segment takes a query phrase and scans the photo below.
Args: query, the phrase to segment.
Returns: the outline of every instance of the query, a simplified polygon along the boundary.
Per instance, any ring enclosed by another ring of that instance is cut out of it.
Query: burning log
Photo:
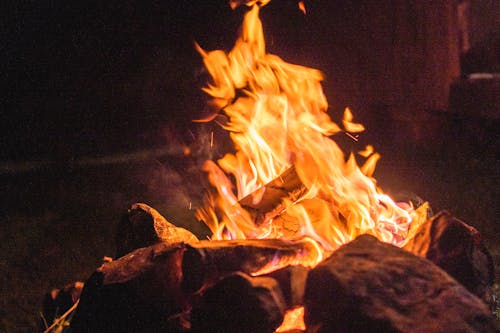
[[[232,333],[236,332],[243,333],[273,333],[281,324],[286,305],[281,290],[276,280],[268,277],[252,277],[243,273],[235,273],[219,281],[203,293],[199,303],[192,308],[191,320],[193,333]]]
[[[489,304],[492,302],[490,289],[494,281],[494,269],[492,257],[484,244],[478,231],[474,228],[457,219],[447,212],[443,210],[425,223],[420,226],[414,232],[415,236],[410,239],[404,247],[404,249],[429,260],[440,267],[453,277],[470,291],[482,299]]]
[[[292,166],[275,179],[258,190],[248,195],[239,201],[239,204],[249,212],[254,218],[254,222],[258,225],[267,220],[269,220],[281,214],[285,208],[282,203],[283,198],[289,198],[293,200],[298,198],[308,190],[303,184],[297,174],[294,166]],[[261,196],[258,194],[263,193]]]
[[[181,314],[186,310],[187,304],[181,289],[181,263],[184,246],[180,244],[174,245],[167,245],[162,242],[149,247],[138,249],[116,260],[102,265],[87,281],[83,290],[78,307],[71,323],[72,332],[78,333],[85,332],[157,332],[162,330],[170,332],[183,332]]]
[[[122,218],[118,226],[116,237],[116,244],[117,250],[116,257],[120,257],[136,249],[149,246],[162,241],[171,244],[182,242],[188,242],[197,240],[196,236],[187,230],[182,228],[177,227],[169,222],[157,211],[153,208],[143,203],[135,203]]]
[[[338,249],[333,255],[309,272],[304,300],[306,310],[305,319],[308,329],[320,333],[351,332],[355,333],[372,332],[483,332],[498,332],[498,328],[495,320],[484,303],[468,291],[441,269],[430,262],[399,248],[379,241],[371,236],[364,235]]]
[[[236,272],[242,272],[247,274],[264,273],[267,269],[274,270],[292,263],[298,263],[309,256],[317,256],[317,249],[308,239],[293,241],[275,239],[247,240],[200,241],[187,245],[182,264],[183,279],[182,286],[185,292],[194,292],[212,284],[221,278]]]

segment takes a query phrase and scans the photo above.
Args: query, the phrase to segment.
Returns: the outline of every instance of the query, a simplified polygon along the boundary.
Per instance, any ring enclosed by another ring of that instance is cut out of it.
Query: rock
[[[459,332],[499,332],[495,320],[485,304],[441,269],[429,261],[397,247],[383,243],[368,235],[363,235],[340,248],[308,274],[304,302],[306,310],[305,319],[308,330],[319,333],[343,333],[386,332],[390,333],[419,332],[425,333],[444,332],[448,333]]]
[[[181,264],[184,244],[168,245],[160,243],[136,250],[116,260],[102,265],[86,282],[81,296],[79,305],[71,322],[72,333],[93,332],[182,332],[184,328],[177,325],[183,321],[178,320],[187,309],[187,304],[180,286],[182,277]]]
[[[199,302],[193,306],[191,317],[192,333],[273,333],[281,324],[286,305],[277,281],[268,277],[252,277],[243,273],[236,273],[221,280],[213,286],[205,291]]]
[[[417,229],[415,235],[405,244],[404,249],[429,260],[440,267],[469,290],[488,304],[492,304],[491,290],[494,280],[494,267],[493,260],[482,239],[480,234],[477,230],[454,217],[446,211],[441,211]]]
[[[197,237],[186,229],[178,227],[167,221],[158,211],[144,203],[135,203],[122,218],[119,223],[116,235],[116,244],[117,250],[116,257],[120,257],[136,249],[149,246],[161,241],[169,244],[173,244],[181,242],[186,242],[197,241]]]

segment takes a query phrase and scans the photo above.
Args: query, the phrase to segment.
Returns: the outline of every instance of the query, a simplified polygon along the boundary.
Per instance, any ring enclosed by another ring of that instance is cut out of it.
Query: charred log
[[[304,300],[306,310],[305,319],[308,328],[319,333],[351,332],[355,333],[372,332],[424,332],[428,333],[437,332],[499,332],[495,320],[484,303],[434,264],[397,247],[383,243],[371,236],[364,235],[336,250],[333,255],[309,272]]]
[[[194,306],[191,314],[192,332],[197,333],[273,333],[282,321],[286,305],[277,281],[268,277],[252,277],[243,273],[236,273],[221,280],[204,292],[198,304]]]
[[[173,245],[169,246],[161,243],[145,248],[141,248],[117,260],[102,265],[87,281],[83,290],[78,307],[71,323],[72,332],[158,332],[162,331],[177,332],[182,332],[183,327],[175,327],[183,321],[177,319],[186,311],[187,305],[180,287],[182,275],[181,270],[181,262],[184,245]]]
[[[494,269],[492,257],[484,244],[478,231],[474,228],[457,219],[447,212],[443,210],[421,226],[415,232],[415,236],[410,239],[404,247],[404,249],[429,260],[440,267],[453,277],[470,291],[488,303],[492,303],[490,289],[494,281]]]
[[[255,273],[264,269],[277,261],[288,262],[298,261],[297,259],[308,255],[316,253],[316,249],[310,242],[298,240],[299,241],[290,241],[274,239],[267,239],[263,240],[236,240],[214,241],[200,241],[187,245],[182,264],[183,279],[182,284],[184,291],[189,292],[195,292],[203,287],[207,287],[216,282],[220,279],[235,272],[242,272],[248,274]]]

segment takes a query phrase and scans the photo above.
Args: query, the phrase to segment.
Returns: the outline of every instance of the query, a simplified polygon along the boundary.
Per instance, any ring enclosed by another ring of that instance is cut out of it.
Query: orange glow
[[[371,234],[383,241],[402,246],[411,224],[424,218],[422,213],[410,206],[399,206],[377,186],[373,175],[379,156],[370,145],[358,154],[367,159],[360,168],[353,154],[346,156],[331,136],[339,133],[358,133],[364,131],[364,126],[355,122],[352,112],[346,107],[341,127],[332,121],[327,113],[328,104],[321,85],[322,73],[318,70],[288,63],[276,55],[266,53],[263,28],[259,16],[260,8],[268,1],[230,1],[233,7],[243,3],[250,7],[244,18],[240,35],[231,51],[216,50],[208,52],[196,45],[212,80],[203,90],[212,97],[211,103],[229,118],[222,126],[229,132],[235,147],[235,153],[229,153],[216,162],[207,161],[203,167],[213,188],[196,214],[212,231],[212,239],[249,239],[278,238],[294,240],[307,239],[317,248],[313,259],[309,256],[290,263],[275,263],[274,269],[288,264],[313,266],[337,248],[361,234]],[[242,205],[240,200],[250,195],[255,206],[265,197],[266,185],[293,167],[304,189],[281,197],[276,214],[263,216],[257,223],[254,213]]]
[[[304,331],[306,328],[304,321],[304,307],[297,307],[286,311],[284,317],[283,322],[274,333],[286,332],[294,330],[300,330]]]

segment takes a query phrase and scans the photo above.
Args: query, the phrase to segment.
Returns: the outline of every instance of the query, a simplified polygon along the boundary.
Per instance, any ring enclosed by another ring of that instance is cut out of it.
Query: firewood
[[[331,256],[309,272],[304,296],[305,320],[308,329],[318,333],[355,333],[388,332],[396,333],[417,332],[470,332],[493,333],[499,331],[495,319],[485,304],[440,268],[429,261],[415,255],[398,247],[378,241],[374,236],[362,235],[335,251]]]
[[[494,281],[494,268],[492,258],[477,230],[456,218],[446,211],[442,211],[421,225],[416,230],[412,231],[413,236],[405,244],[404,249],[429,260],[443,269],[469,290],[490,305],[492,301],[490,289]]]
[[[250,239],[244,240],[200,241],[187,245],[182,264],[183,278],[182,285],[184,290],[188,292],[194,292],[205,286],[208,286],[223,277],[232,273],[240,271],[248,274],[252,274],[275,265],[280,261],[298,264],[299,259],[308,255],[315,255],[317,250],[309,241],[305,240],[290,241],[275,239],[268,239],[258,240]]]
[[[294,166],[292,166],[275,179],[256,191],[239,200],[239,204],[248,211],[253,216],[255,224],[258,225],[281,214],[285,208],[282,203],[282,199],[286,198],[294,200],[298,198],[308,190],[302,183],[298,175],[297,174]]]
[[[235,273],[221,280],[204,292],[199,302],[193,306],[191,315],[192,333],[273,333],[282,322],[285,309],[285,303],[278,282],[270,277],[252,277],[243,273]]]
[[[166,220],[158,211],[144,203],[134,203],[120,221],[116,235],[116,244],[117,250],[116,257],[120,257],[132,251],[142,247],[146,247],[162,241],[168,244],[173,244],[181,242],[189,242],[197,240],[196,236],[187,230],[176,226]]]

